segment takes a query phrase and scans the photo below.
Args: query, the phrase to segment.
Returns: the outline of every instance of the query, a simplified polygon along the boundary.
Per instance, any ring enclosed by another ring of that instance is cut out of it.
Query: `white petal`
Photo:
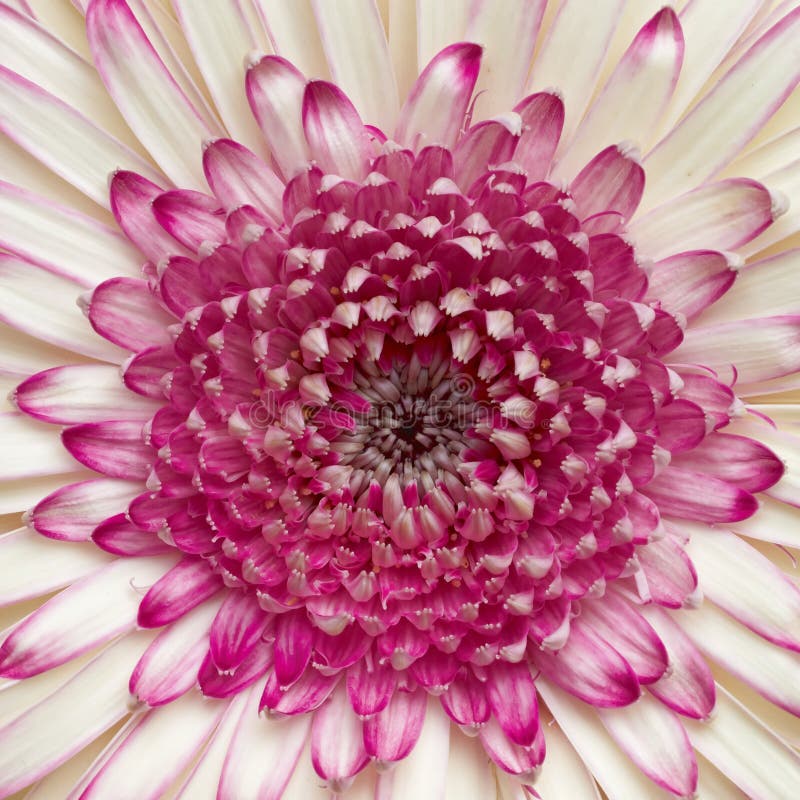
[[[786,797],[786,788],[800,785],[800,758],[781,741],[773,736],[769,730],[722,688],[718,686],[716,713],[709,722],[684,721],[694,747],[714,764],[732,781],[751,797],[770,798]]]
[[[0,563],[4,564],[0,578],[0,605],[6,605],[49,593],[72,583],[97,570],[111,561],[112,557],[92,544],[73,543],[69,545],[49,539],[27,528],[22,528],[0,536]]]
[[[61,474],[38,477],[26,477],[0,481],[0,514],[18,513],[27,510],[43,497],[58,489],[66,482],[92,477],[93,476],[76,463],[73,466],[76,471],[68,475]]]
[[[223,767],[218,796],[219,800],[236,800],[240,798],[259,797],[271,791],[273,797],[280,797],[282,789],[288,781],[308,737],[311,715],[303,714],[276,721],[264,718],[258,714],[259,692],[253,692],[241,715]]]
[[[177,795],[176,800],[217,800],[217,790],[224,762],[227,756],[232,738],[238,728],[240,717],[252,692],[245,691],[238,694],[230,701],[208,745]]]
[[[536,789],[544,800],[560,800],[565,797],[571,800],[599,800],[600,796],[596,783],[582,760],[558,724],[543,725],[546,745],[546,757],[540,768],[541,771],[536,781]]]
[[[136,147],[137,142],[111,102],[94,67],[58,38],[54,32],[56,28],[47,29],[26,14],[15,13],[3,4],[0,8],[0,49],[3,53],[4,66],[26,78],[73,107],[101,128],[127,144]]]
[[[432,696],[428,702],[428,706],[421,734],[409,756],[399,762],[393,771],[391,800],[440,800],[444,797],[447,775],[442,765],[447,763],[449,755],[451,722],[442,709],[440,703]]]
[[[0,465],[0,480],[10,480],[40,476],[47,476],[76,471],[80,468],[62,446],[56,429],[49,425],[35,421],[18,413],[0,414],[0,439],[3,443],[4,453]]]
[[[672,129],[675,123],[701,90],[706,81],[737,40],[758,9],[763,4],[762,0],[728,0],[724,3],[714,0],[694,0],[685,5],[680,15],[680,20],[685,40],[684,62],[679,81],[667,113],[659,126],[665,133]]]
[[[496,800],[497,793],[493,769],[478,738],[469,738],[454,728],[451,732],[450,751],[446,766],[447,773],[444,800],[463,800],[468,797],[472,800]]]
[[[800,655],[771,644],[741,625],[711,602],[704,602],[700,608],[691,610],[674,612],[679,623],[701,651],[776,705],[800,716],[800,684],[796,679],[800,671]]]
[[[722,171],[721,175],[726,176],[746,175],[751,176],[763,176],[784,168],[796,160],[800,151],[800,126],[754,150],[749,151],[735,160]]]
[[[800,33],[800,9],[795,9],[764,36],[727,74],[715,87],[648,156],[644,162],[649,176],[642,208],[650,208],[683,192],[722,169],[758,131],[800,79],[800,51],[794,45]]]
[[[126,637],[105,650],[65,685],[10,724],[0,729],[0,772],[3,776],[3,790],[12,793],[34,782],[65,761],[128,713],[128,675],[152,636],[148,633],[138,633]]]
[[[677,82],[683,57],[684,43],[680,22],[671,8],[664,8],[646,24],[636,37],[597,98],[592,104],[556,169],[556,175],[566,178],[574,176],[590,158],[608,146],[628,139],[642,148],[649,143],[653,128],[666,107]]]
[[[126,352],[100,337],[92,328],[77,306],[77,301],[84,288],[78,284],[18,259],[0,254],[0,319],[16,328],[37,338],[87,356],[118,363],[126,357]]]
[[[157,580],[174,562],[168,558],[124,558],[115,560],[107,566],[73,584],[48,601],[16,627],[2,644],[2,673],[12,677],[27,677],[58,665],[134,627],[141,595],[136,589],[146,588]]]
[[[705,596],[721,607],[729,614],[761,636],[781,646],[800,650],[800,590],[767,558],[739,537],[726,531],[685,524],[680,527],[693,535],[685,549],[698,573],[699,584]]]
[[[591,96],[607,53],[609,44],[624,4],[622,0],[597,0],[588,4],[583,0],[565,0],[548,33],[534,62],[527,93],[555,87],[563,95],[566,113],[564,131],[564,141],[568,139],[580,119]],[[579,36],[580,47],[574,47]]]
[[[144,258],[118,231],[72,209],[53,203],[45,198],[8,183],[0,182],[0,243],[7,250],[55,272],[74,279],[90,288],[105,279],[121,275],[139,275]]]
[[[194,692],[173,702],[166,708],[151,711],[144,715],[115,749],[81,796],[87,800],[103,800],[112,796],[134,798],[141,800],[159,800],[191,761],[218,723],[227,706],[226,702],[206,699]]]
[[[779,316],[789,314],[800,314],[800,299],[795,290],[800,269],[800,248],[783,252],[771,258],[749,264],[739,271],[732,287],[712,306],[703,313],[698,322],[703,325],[736,320],[745,320],[754,317]]]
[[[400,99],[405,99],[418,73],[416,46],[416,39],[417,33],[415,4],[404,0],[389,0],[389,45]]]
[[[537,682],[537,688],[561,728],[610,800],[630,800],[634,798],[647,798],[651,800],[667,800],[673,796],[654,785],[617,747],[606,732],[593,709],[540,678]]]
[[[232,138],[258,153],[265,153],[264,143],[248,105],[244,89],[245,59],[256,45],[242,12],[240,3],[235,0],[205,0],[200,5],[194,0],[176,0],[174,6],[196,62],[225,125]]]
[[[310,0],[253,0],[267,30],[275,53],[288,60],[310,79],[328,79],[330,75],[318,32]]]
[[[87,16],[87,31],[95,62],[109,92],[133,131],[169,177],[180,187],[203,189],[205,185],[200,159],[200,146],[203,140],[223,132],[209,127],[172,77],[124,0],[97,0],[90,6]]]
[[[0,372],[7,379],[15,385],[29,375],[50,367],[54,364],[63,363],[71,361],[78,363],[85,361],[86,359],[59,348],[47,344],[0,322],[0,336],[3,342],[3,348],[0,352]]]
[[[109,173],[118,168],[129,168],[155,180],[160,176],[146,161],[113,137],[95,126],[92,122],[58,98],[6,68],[0,68],[0,128],[12,139],[60,176],[71,183],[104,208],[109,206],[107,180]]]
[[[385,33],[377,7],[372,0],[339,0],[333,4],[323,0],[312,0],[312,6],[319,29],[322,45],[328,61],[334,82],[349,96],[365,123],[375,125],[387,133],[394,129],[400,105],[397,88]]]
[[[467,28],[472,3],[468,0],[417,0],[417,61],[420,72],[438,52],[450,44],[464,40]]]
[[[789,547],[800,548],[800,509],[776,500],[765,497],[761,497],[759,512],[749,519],[726,526],[748,537]]]
[[[478,2],[472,14],[464,37],[479,44],[484,48],[481,73],[475,90],[477,98],[473,122],[509,111],[523,96],[523,90],[528,74],[539,29],[546,4],[546,0],[504,0],[502,7],[502,13],[498,13],[497,4],[490,2]]]

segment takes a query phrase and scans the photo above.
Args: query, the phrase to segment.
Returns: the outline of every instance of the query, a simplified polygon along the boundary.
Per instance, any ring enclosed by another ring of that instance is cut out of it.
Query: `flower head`
[[[796,714],[799,591],[772,559],[738,534],[792,546],[794,535],[769,528],[795,515],[794,474],[800,438],[776,432],[793,406],[758,406],[751,398],[795,389],[800,371],[800,308],[791,281],[796,161],[784,168],[793,132],[777,111],[800,80],[796,46],[800,13],[767,12],[750,2],[728,15],[701,1],[656,12],[630,39],[616,3],[567,2],[545,18],[545,3],[510,3],[502,21],[491,4],[463,3],[449,20],[434,6],[391,6],[388,32],[374,4],[175,3],[177,18],[216,106],[210,108],[165,40],[161,22],[143,3],[91,0],[85,12],[91,58],[120,115],[96,125],[98,76],[24,11],[0,7],[0,30],[20,39],[0,77],[0,101],[10,139],[112,213],[119,229],[8,182],[0,187],[12,223],[2,227],[2,319],[26,334],[8,426],[15,443],[7,511],[30,504],[19,482],[52,472],[30,483],[37,496],[22,528],[0,540],[15,571],[1,597],[11,602],[64,588],[9,631],[0,648],[0,675],[20,681],[3,692],[23,697],[0,734],[0,783],[7,795],[46,775],[132,712],[108,751],[82,765],[72,797],[278,797],[312,792],[311,769],[333,795],[403,798],[424,779],[434,798],[459,786],[450,764],[464,757],[490,797],[577,796],[599,783],[611,798],[693,796],[704,779],[757,797],[779,797],[798,770],[795,754],[715,683],[714,661],[784,710]],[[34,52],[63,60],[76,84],[25,59]],[[625,52],[596,80],[619,21]],[[72,351],[71,364],[39,370],[60,354],[33,339]],[[577,25],[591,40],[569,66]],[[709,42],[712,21],[726,31],[725,47]],[[417,27],[419,75],[406,45]],[[573,772],[574,790],[560,787],[563,771]],[[23,692],[42,685],[38,706]],[[695,750],[715,766],[699,771]],[[758,132],[778,118],[774,138]]]

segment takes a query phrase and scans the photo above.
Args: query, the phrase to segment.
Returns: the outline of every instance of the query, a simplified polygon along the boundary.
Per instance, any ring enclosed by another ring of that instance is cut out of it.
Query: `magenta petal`
[[[175,551],[154,533],[146,532],[138,528],[129,521],[124,514],[119,514],[107,519],[95,528],[91,535],[92,539],[97,546],[110,553],[123,556],[137,556],[158,555]]]
[[[356,713],[362,717],[368,717],[385,709],[394,693],[397,685],[398,673],[390,666],[386,666],[376,663],[372,669],[362,660],[348,670],[346,684],[350,701]]]
[[[537,724],[536,735],[530,747],[522,747],[510,740],[506,733],[501,726],[495,719],[491,719],[479,734],[481,742],[492,760],[504,771],[517,776],[525,783],[533,783],[538,772],[538,768],[545,758],[545,739]]]
[[[258,646],[259,639],[267,621],[267,615],[259,605],[254,594],[247,594],[239,592],[230,592],[223,602],[211,626],[210,635],[210,653],[216,667],[222,672],[230,671],[241,663],[253,647]]]
[[[616,211],[626,220],[632,216],[638,206],[644,190],[645,173],[631,149],[619,145],[606,148],[591,160],[570,184],[570,191],[576,201],[582,219],[606,211]]]
[[[476,679],[472,673],[468,672],[456,679],[441,696],[440,700],[444,709],[450,718],[473,734],[488,721],[491,712],[484,686]]]
[[[290,685],[302,674],[309,662],[313,646],[314,633],[305,611],[298,611],[279,615],[276,620],[275,631],[275,673],[281,685],[286,686]]]
[[[382,762],[398,761],[406,757],[412,750],[420,735],[425,716],[427,697],[427,692],[418,690],[413,692],[396,691],[386,708],[364,721],[364,744],[368,753],[374,758]]]
[[[564,123],[564,104],[561,97],[551,92],[542,92],[530,95],[521,101],[514,109],[522,118],[523,131],[514,153],[514,160],[521,164],[527,173],[528,182],[532,183],[546,178],[550,170],[551,163],[560,138]]]
[[[72,426],[64,430],[62,437],[63,445],[77,461],[94,470],[110,477],[126,479],[143,479],[147,477],[155,454],[143,442],[142,423],[119,421],[112,422],[90,423]]]
[[[216,593],[222,586],[222,582],[205,561],[194,558],[185,558],[171,569],[148,590],[141,602],[138,614],[138,622],[141,627],[148,628],[160,627],[178,619],[185,613]]]
[[[487,671],[486,692],[493,714],[504,732],[512,742],[523,747],[530,747],[534,742],[539,731],[537,696],[535,685],[527,661],[513,664],[500,661],[493,663]]]
[[[271,666],[273,657],[272,647],[264,642],[260,642],[256,647],[252,648],[245,658],[236,668],[229,672],[219,671],[213,662],[210,651],[206,656],[198,672],[198,681],[203,692],[206,696],[219,698],[231,697],[241,692],[261,678]]]
[[[290,687],[282,687],[279,683],[276,673],[273,669],[268,675],[260,702],[260,709],[266,708],[277,714],[290,715],[305,714],[319,707],[330,695],[339,681],[341,675],[337,674],[329,676],[324,675],[314,668],[308,668],[302,674]]]
[[[172,190],[163,193],[153,200],[152,207],[154,216],[163,229],[189,250],[196,253],[204,242],[223,243],[226,237],[224,213],[215,199],[199,192],[187,190]]]

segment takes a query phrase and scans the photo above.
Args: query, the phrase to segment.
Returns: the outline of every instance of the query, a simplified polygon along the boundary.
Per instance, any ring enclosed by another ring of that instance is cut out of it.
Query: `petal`
[[[518,103],[514,109],[522,118],[523,130],[514,152],[514,160],[526,170],[528,182],[532,183],[547,177],[550,171],[551,163],[563,129],[565,111],[562,97],[553,90],[531,94]]]
[[[106,649],[69,681],[31,709],[0,730],[0,772],[3,776],[3,791],[13,793],[43,777],[79,751],[129,713],[127,677],[148,641],[147,634],[136,634],[125,637]],[[53,720],[60,720],[55,726]]]
[[[90,217],[54,203],[43,197],[8,183],[0,181],[0,244],[7,250],[31,262],[88,287],[92,287],[102,280],[122,274],[139,275],[142,259],[140,255],[119,232]]]
[[[402,108],[395,136],[396,140],[417,150],[430,145],[440,145],[451,148],[455,145],[477,80],[481,58],[481,49],[478,45],[467,43],[457,43],[449,46],[436,55],[421,73]]]
[[[670,355],[670,360],[679,363],[700,364],[713,370],[724,383],[731,383],[737,378],[739,384],[753,384],[800,371],[800,315],[770,317],[692,327],[686,332],[683,342]]]
[[[275,629],[275,671],[277,678],[281,685],[286,686],[291,685],[305,669],[308,664],[313,647],[314,637],[314,632],[305,610],[295,613],[289,612],[278,617]]]
[[[177,0],[174,6],[182,31],[185,35],[195,61],[225,126],[231,137],[257,152],[263,148],[263,142],[249,109],[244,89],[245,59],[255,44],[241,5],[234,0],[206,0],[201,6],[190,0]]]
[[[580,172],[570,185],[570,192],[575,200],[582,218],[608,211],[616,211],[626,220],[632,216],[637,207],[643,191],[645,179],[644,171],[638,162],[635,152],[623,146],[615,145],[607,148],[594,157]]]
[[[0,462],[0,480],[12,480],[20,478],[30,478],[41,475],[57,475],[77,471],[77,466],[59,444],[55,431],[49,426],[27,418],[19,414],[0,414],[0,435],[4,448],[3,458]]]
[[[14,392],[14,401],[18,408],[29,415],[46,422],[66,424],[92,420],[115,419],[124,419],[144,421],[152,417],[159,406],[130,392],[121,382],[118,368],[108,365],[91,365],[58,367],[38,373],[20,384]]]
[[[369,124],[375,125],[385,131],[390,131],[396,123],[399,107],[398,92],[383,24],[377,6],[369,0],[342,0],[334,5],[322,0],[311,0],[323,48],[329,63],[333,80],[352,100],[361,117]]]
[[[137,700],[150,706],[168,704],[197,685],[197,673],[208,651],[209,632],[212,621],[219,608],[220,602],[212,600],[195,608],[160,632],[138,661],[130,677],[129,688],[131,693]]]
[[[355,108],[345,94],[333,84],[322,81],[311,81],[305,87],[302,111],[303,130],[312,155],[324,172],[337,174],[346,179],[359,180],[366,174],[368,167],[368,140],[361,120]]]
[[[124,358],[124,351],[103,340],[94,333],[76,304],[83,287],[72,281],[57,276],[45,270],[12,257],[0,254],[0,319],[15,328],[54,345],[91,357],[118,363]]]
[[[75,542],[88,540],[97,526],[107,518],[124,511],[128,505],[143,489],[140,483],[110,479],[97,479],[64,486],[39,502],[30,513],[29,524],[41,534],[53,539]]]
[[[109,563],[109,557],[90,545],[80,545],[65,547],[57,542],[53,542],[26,528],[21,528],[0,536],[0,559],[4,566],[0,582],[0,606],[4,606],[53,592],[79,580]]]
[[[539,732],[539,725],[535,686],[528,663],[511,664],[501,661],[494,664],[487,673],[486,692],[493,713],[503,731],[510,740],[516,744],[525,747],[531,746]]]
[[[211,627],[210,642],[210,652],[215,665],[221,671],[229,671],[240,665],[251,649],[257,645],[266,622],[266,615],[254,596],[240,592],[231,592],[226,597]]]
[[[133,169],[157,180],[159,174],[149,164],[127,147],[100,129],[73,108],[35,84],[4,67],[0,67],[0,101],[3,111],[0,121],[0,130],[52,170],[100,205],[108,207],[107,177],[113,170],[121,167]]]
[[[204,182],[199,157],[201,142],[210,136],[219,135],[222,131],[210,129],[169,72],[127,4],[124,0],[94,0],[89,7],[86,20],[87,34],[95,63],[107,89],[132,130],[169,177],[179,186],[190,188],[203,188]]]
[[[501,164],[510,159],[522,130],[521,117],[515,113],[508,113],[491,120],[487,120],[472,126],[462,139],[458,142],[454,152],[455,172],[462,189],[466,192],[475,180],[485,173],[490,166]]]
[[[88,800],[101,800],[119,793],[123,785],[128,796],[144,800],[159,800],[192,761],[218,723],[226,707],[224,703],[209,701],[191,693],[173,702],[168,708],[148,712],[135,722],[113,749],[80,796]],[[147,769],[140,768],[146,763]]]
[[[637,550],[636,557],[643,571],[647,591],[646,598],[659,605],[671,608],[677,608],[693,604],[697,599],[697,577],[692,564],[684,550],[670,535],[662,539],[649,542],[646,547],[642,547]]]
[[[800,55],[792,45],[800,33],[800,9],[794,9],[763,35],[665,139],[661,141],[646,159],[648,182],[643,204],[650,208],[682,193],[713,175],[732,160],[780,106],[800,80]]]
[[[140,598],[133,584],[148,585],[157,579],[171,563],[170,559],[158,558],[118,560],[73,584],[45,603],[15,628],[0,648],[0,672],[4,677],[23,678],[38,674],[61,664],[122,633],[133,629]]]
[[[647,695],[643,695],[638,702],[624,708],[604,710],[598,712],[603,723],[616,742],[648,777],[661,787],[681,797],[693,795],[697,787],[698,771],[694,753],[685,730],[675,714]]]
[[[142,600],[138,612],[138,625],[147,628],[159,627],[173,622],[214,594],[222,587],[222,581],[202,559],[184,558],[151,586]]]
[[[528,747],[521,747],[510,740],[496,719],[492,718],[479,732],[479,738],[489,756],[502,770],[516,776],[522,783],[533,783],[536,778],[538,766],[542,763],[545,755],[544,737],[541,730],[537,729],[538,736],[533,744]]]
[[[709,666],[705,659],[673,617],[662,609],[652,605],[642,606],[642,613],[657,632],[667,649],[670,667],[670,671],[647,689],[668,707],[682,715],[696,719],[707,719],[711,715],[714,708],[716,696],[714,679]]]
[[[702,473],[670,466],[663,471],[642,490],[657,504],[662,514],[675,517],[706,522],[733,522],[752,516],[757,510],[758,504],[753,495],[724,481]]]
[[[203,167],[210,187],[223,206],[230,211],[242,205],[250,205],[262,211],[275,223],[280,224],[282,220],[282,201],[283,185],[274,173],[252,152],[245,147],[230,139],[218,139],[205,144],[203,156]]]
[[[800,757],[724,690],[720,688],[715,716],[709,722],[684,722],[690,738],[695,748],[720,769],[724,774],[750,797],[782,797],[787,787],[800,784]]]
[[[309,151],[302,126],[302,110],[306,79],[291,63],[278,56],[266,56],[248,68],[246,80],[247,97],[253,114],[259,125],[271,152],[284,178],[289,180],[305,168],[310,158]]]
[[[202,193],[189,190],[172,190],[159,195],[152,203],[153,214],[160,225],[177,241],[193,252],[197,252],[207,241],[216,244],[224,242],[226,238],[224,211],[220,208],[216,199]]]
[[[704,185],[665,203],[632,223],[629,230],[642,254],[657,261],[672,254],[700,247],[718,250],[734,250],[754,238],[785,211],[784,200],[771,194],[764,185],[746,178],[734,178]]]
[[[114,278],[100,284],[91,295],[86,312],[92,326],[99,334],[115,344],[133,351],[170,344],[171,340],[166,328],[175,321],[155,300],[144,280],[129,278]]]
[[[401,760],[407,756],[415,746],[422,730],[427,702],[427,692],[420,690],[412,692],[396,691],[386,708],[364,721],[364,744],[369,755],[381,762],[391,762]]]
[[[362,739],[362,724],[351,708],[344,686],[340,685],[328,701],[317,710],[313,717],[311,733],[311,755],[314,768],[321,777],[329,782],[332,789],[337,793],[347,788],[352,778],[367,765],[369,758]]]
[[[257,713],[257,705],[249,701],[238,719],[231,744],[226,754],[216,797],[220,800],[238,800],[242,798],[262,798],[266,800],[277,800],[281,797],[308,738],[311,715],[303,715],[279,721],[266,720]],[[252,697],[258,698],[257,691]]]
[[[578,619],[573,621],[566,645],[555,654],[540,650],[533,655],[533,660],[547,678],[575,696],[594,706],[601,707],[623,706],[635,701],[641,694],[639,683],[631,667],[623,657],[588,626],[583,626]]]
[[[87,467],[110,477],[132,480],[145,479],[155,458],[155,453],[144,444],[142,423],[113,421],[100,423],[87,423],[70,427],[62,432],[62,442],[67,451],[79,462]]]

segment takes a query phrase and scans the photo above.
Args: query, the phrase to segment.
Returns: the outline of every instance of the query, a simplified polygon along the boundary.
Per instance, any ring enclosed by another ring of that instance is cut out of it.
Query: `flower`
[[[130,798],[429,797],[590,797],[598,783],[609,798],[721,795],[786,798],[800,779],[797,755],[780,737],[798,711],[799,593],[773,544],[796,547],[800,306],[794,288],[798,233],[795,88],[800,80],[800,10],[756,2],[689,2],[682,10],[622,8],[618,0],[453,4],[291,3],[175,0],[177,22],[157,3],[93,0],[82,4],[92,66],[60,39],[81,46],[81,36],[22,4],[0,6],[2,124],[20,177],[0,185],[0,316],[8,326],[13,409],[0,422],[9,443],[2,509],[25,514],[23,527],[0,538],[3,603],[45,598],[13,609],[0,652],[0,796],[42,780],[33,797]],[[64,181],[42,181],[34,158]],[[196,65],[213,104],[190,76]]]

